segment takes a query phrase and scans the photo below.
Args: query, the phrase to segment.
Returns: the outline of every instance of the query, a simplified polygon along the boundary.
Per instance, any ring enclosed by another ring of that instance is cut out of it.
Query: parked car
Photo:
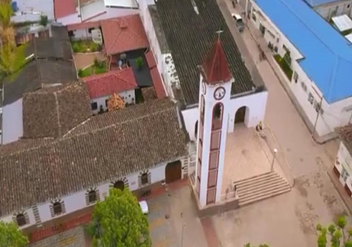
[[[149,208],[147,203],[144,199],[143,201],[141,201],[140,200],[139,205],[144,215],[145,213],[145,215],[149,214]]]
[[[237,27],[240,32],[242,32],[243,31],[245,26],[242,18],[241,15],[240,15],[236,13],[232,13],[232,16],[235,21]]]

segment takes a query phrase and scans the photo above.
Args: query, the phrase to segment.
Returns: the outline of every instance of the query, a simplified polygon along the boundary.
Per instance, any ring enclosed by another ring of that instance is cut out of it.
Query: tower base
[[[204,207],[201,206],[198,199],[198,195],[195,189],[190,180],[190,182],[191,196],[193,200],[196,207],[198,217],[200,218],[207,217],[224,213],[225,212],[239,208],[239,201],[238,197],[231,197],[217,203],[210,204]]]

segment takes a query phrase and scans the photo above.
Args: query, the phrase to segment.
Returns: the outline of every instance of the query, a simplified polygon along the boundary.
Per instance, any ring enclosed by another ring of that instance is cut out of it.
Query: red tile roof
[[[75,0],[54,0],[54,14],[56,19],[60,18],[76,13],[76,5]]]
[[[101,21],[102,33],[103,31],[104,44],[107,55],[111,55],[125,52],[149,47],[149,43],[141,20],[138,14],[134,15],[126,16],[123,17]]]
[[[149,50],[145,55],[145,57],[147,61],[148,66],[150,69],[156,66],[156,62],[153,55],[152,51]]]
[[[167,96],[165,91],[164,86],[162,81],[158,70],[157,67],[155,67],[150,70],[150,73],[152,80],[154,88],[157,98],[162,99],[162,98],[166,98]]]
[[[114,93],[118,93],[129,90],[136,89],[137,85],[133,72],[132,67],[120,70],[114,70],[103,74],[95,75],[83,78],[82,80],[87,83],[87,86],[90,98],[92,99],[110,95]]]
[[[207,83],[211,84],[215,84],[221,82],[228,81],[230,80],[232,76],[228,66],[227,60],[221,43],[220,36],[215,43],[211,52],[203,64],[203,69],[205,78],[204,78]]]

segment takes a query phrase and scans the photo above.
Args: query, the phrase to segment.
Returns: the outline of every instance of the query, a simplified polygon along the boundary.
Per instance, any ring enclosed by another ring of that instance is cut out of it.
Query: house
[[[168,96],[180,101],[184,106],[182,113],[186,129],[192,141],[197,141],[199,106],[201,87],[199,83],[200,77],[198,66],[202,64],[214,43],[217,31],[222,27],[221,40],[231,73],[234,77],[235,83],[231,84],[230,93],[231,97],[226,104],[230,116],[226,132],[233,133],[235,126],[235,115],[239,112],[236,122],[245,122],[246,126],[251,127],[255,125],[264,118],[267,96],[267,92],[263,85],[256,85],[251,76],[243,61],[242,57],[215,0],[209,0],[205,6],[202,1],[174,0],[158,0],[157,2],[151,1],[140,2],[141,18],[149,40],[150,48],[154,55],[156,66],[160,72]]]
[[[53,0],[17,0],[15,1],[11,1],[11,3],[14,14],[11,18],[11,21],[15,23],[33,22],[37,22],[40,20],[41,16],[47,16],[48,20],[53,20],[54,18],[54,7]]]
[[[65,26],[71,24],[84,22],[91,21],[96,21],[129,15],[136,14],[138,13],[138,3],[134,0],[115,1],[111,0],[83,0],[79,1],[71,0],[53,0],[54,4],[54,8],[55,18],[57,22]]]
[[[129,105],[135,103],[135,90],[138,86],[137,84],[131,67],[119,70],[113,70],[106,73],[86,77],[82,79],[86,84],[89,94],[91,102],[91,109],[95,115],[101,111],[107,111],[108,101],[111,96],[115,93],[117,93],[125,103]]]
[[[23,95],[28,92],[32,92],[42,88],[69,83],[76,80],[77,76],[72,58],[70,44],[68,39],[67,32],[62,32],[63,27],[56,27],[52,38],[37,38],[30,41],[27,45],[26,51],[27,59],[26,65],[24,66],[15,78],[9,78],[5,81],[2,105],[2,144],[16,141],[23,136]]]
[[[328,21],[330,21],[332,17],[333,17],[346,14],[347,15],[351,17],[352,17],[351,6],[352,8],[352,1],[350,0],[304,0],[305,2],[325,19]]]
[[[103,52],[108,58],[108,69],[113,70],[128,67],[132,69],[138,88],[137,94],[141,95],[140,89],[148,87],[154,87],[158,98],[165,98],[167,95],[163,86],[162,79],[155,61],[153,53],[149,48],[149,43],[142,23],[139,15],[131,15],[127,16],[100,21],[74,24],[67,26],[69,32],[72,39],[76,40],[83,39],[91,39],[92,37],[93,30],[101,32],[103,40]]]
[[[352,194],[352,157],[352,125],[346,125],[348,126],[341,127],[336,130],[339,136],[340,140],[340,144],[333,169],[334,173],[339,179],[339,180],[344,187],[347,193],[351,198]]]
[[[188,161],[187,141],[186,134],[182,128],[182,122],[176,105],[168,99],[161,100],[157,99],[141,104],[91,117],[77,125],[78,118],[75,124],[70,123],[68,116],[82,109],[73,109],[72,90],[82,95],[86,94],[84,88],[85,84],[80,83],[60,87],[59,91],[50,89],[41,89],[34,96],[31,92],[29,97],[35,97],[43,103],[48,102],[50,95],[60,93],[59,100],[62,99],[60,112],[68,114],[61,122],[62,127],[61,131],[64,135],[58,138],[38,138],[34,139],[26,138],[0,147],[0,173],[3,174],[0,184],[2,191],[0,199],[0,220],[7,222],[13,221],[22,229],[29,229],[34,230],[40,226],[44,229],[53,221],[57,222],[66,216],[74,217],[82,211],[88,209],[92,210],[94,204],[107,196],[110,188],[128,188],[138,194],[151,189],[155,185],[164,182],[169,183],[187,175]],[[44,104],[37,111],[43,111],[47,113],[56,103]],[[88,103],[86,97],[78,97],[76,101],[78,105]],[[41,125],[37,125],[38,132]]]
[[[256,0],[251,2],[251,21],[261,32],[268,44],[272,47],[279,66],[284,67],[283,78],[287,78],[286,83],[293,95],[294,100],[301,111],[306,123],[314,135],[323,140],[332,137],[335,128],[350,124],[352,113],[352,89],[350,85],[350,72],[352,68],[352,50],[350,42],[331,26],[303,1],[276,0],[270,1]]]

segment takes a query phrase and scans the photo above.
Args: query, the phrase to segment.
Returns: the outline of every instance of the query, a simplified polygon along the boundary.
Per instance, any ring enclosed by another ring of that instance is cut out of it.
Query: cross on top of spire
[[[218,38],[216,40],[210,53],[209,53],[202,66],[204,74],[204,80],[209,84],[215,84],[223,82],[226,82],[230,80],[232,76],[228,66],[226,56],[221,43],[221,36],[222,30],[220,30],[216,32],[218,34]]]

